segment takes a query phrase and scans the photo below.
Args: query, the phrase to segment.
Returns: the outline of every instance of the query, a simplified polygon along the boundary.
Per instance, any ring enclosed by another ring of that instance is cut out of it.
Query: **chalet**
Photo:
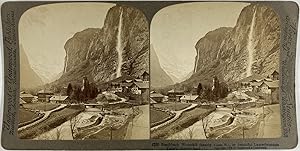
[[[130,83],[124,82],[120,84],[121,88],[122,88],[122,92],[131,92],[129,91],[130,87],[134,84],[132,83]]]
[[[134,94],[141,94],[145,92],[149,89],[149,82],[135,82],[129,87],[131,88],[131,92]]]
[[[20,95],[20,99],[21,99],[27,103],[31,103],[33,101],[34,97],[33,95],[25,93],[21,93]]]
[[[278,103],[279,101],[279,80],[274,80],[276,81],[268,82],[264,82],[260,85],[260,89],[261,91],[264,95],[264,97],[266,101],[267,102],[271,104],[274,103]]]
[[[53,96],[50,98],[50,102],[52,103],[65,104],[66,104],[70,103],[71,99],[67,96]]]
[[[194,102],[195,102],[195,100],[200,96],[198,95],[184,95],[180,98],[181,102],[187,103]]]
[[[175,89],[168,91],[168,100],[171,101],[175,101],[179,102],[181,97],[184,95],[184,91],[174,90]]]
[[[141,75],[141,79],[144,81],[149,81],[150,77],[148,72],[146,71]]]
[[[259,90],[259,86],[264,82],[260,82],[254,81],[252,82],[250,82],[250,86],[252,87],[252,91],[254,92],[258,92]]]
[[[276,70],[270,75],[272,75],[272,79],[275,80],[279,80],[279,74]]]
[[[275,81],[270,81],[272,82],[264,81],[259,87],[261,92],[263,93],[270,94],[278,89],[279,89],[279,81],[277,80]]]
[[[117,92],[122,92],[123,90],[121,84],[121,83],[116,82],[112,82],[110,87],[112,91]]]
[[[45,90],[40,90],[37,95],[38,95],[38,100],[44,102],[49,102],[49,99],[55,94],[51,91]]]
[[[154,100],[155,102],[160,103],[163,101],[164,97],[165,96],[159,93],[155,93],[157,92],[153,93],[150,94],[150,98]]]

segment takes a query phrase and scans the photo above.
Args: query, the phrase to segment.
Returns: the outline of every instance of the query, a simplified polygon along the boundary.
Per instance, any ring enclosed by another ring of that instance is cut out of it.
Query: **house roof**
[[[142,75],[142,76],[147,75],[148,75],[150,74],[146,71],[144,71]]]
[[[272,82],[273,80],[269,78],[265,78],[264,81],[267,81]]]
[[[134,83],[121,83],[122,88],[123,86],[128,87],[129,87]]]
[[[19,104],[25,104],[26,103],[21,97],[19,100]]]
[[[120,85],[120,83],[118,82],[111,82],[111,85]]]
[[[184,100],[196,100],[197,99],[199,95],[184,95],[179,99]]]
[[[58,101],[63,101],[67,99],[69,97],[67,96],[52,96],[50,99],[51,102],[53,100]]]
[[[173,90],[168,91],[168,93],[184,93],[184,91],[177,90],[171,89]]]
[[[20,94],[20,98],[34,98],[34,96],[30,94],[25,93],[21,93],[23,94]]]
[[[47,90],[42,90],[38,91],[38,93],[42,93],[51,94],[55,94],[51,91]]]
[[[279,74],[275,69],[274,71],[271,75]]]
[[[253,86],[259,86],[264,82],[251,82],[250,85]]]
[[[125,80],[125,82],[130,83],[133,81],[131,80]]]
[[[150,97],[153,97],[158,98],[156,97],[160,98],[158,97],[163,97],[165,96],[159,93],[152,93],[151,92]]]
[[[141,79],[135,79],[136,82],[140,82],[144,80]]]
[[[257,74],[253,74],[255,75],[252,75],[243,79],[242,79],[238,81],[239,83],[252,81],[253,80],[263,80],[265,77],[262,76]]]
[[[149,82],[134,82],[134,83],[138,88],[145,89],[149,88]]]
[[[267,82],[269,81],[264,81],[261,85],[265,84],[270,88],[278,88],[279,86],[279,80],[275,80],[277,81]]]
[[[150,99],[150,104],[156,104],[157,102],[151,98]]]

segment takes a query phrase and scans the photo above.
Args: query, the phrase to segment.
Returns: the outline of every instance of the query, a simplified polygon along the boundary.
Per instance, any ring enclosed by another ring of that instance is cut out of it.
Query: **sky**
[[[87,28],[100,28],[103,26],[105,17],[109,8],[113,7],[115,4],[107,3],[61,3],[59,4],[51,4],[34,7],[26,11],[21,17],[19,24],[19,29],[20,45],[22,45],[33,69],[45,82],[50,82],[49,80],[54,78],[63,71],[65,54],[64,46],[66,41],[70,38],[77,32],[81,31]]]
[[[165,8],[156,13],[151,23],[150,38],[150,43],[153,44],[154,49],[159,58],[160,63],[163,69],[172,77],[175,77],[180,80],[193,71],[196,53],[195,45],[200,38],[210,31],[214,30],[221,27],[234,27],[241,11],[246,6],[250,3],[228,2],[195,2],[193,3],[189,3],[173,5]]]

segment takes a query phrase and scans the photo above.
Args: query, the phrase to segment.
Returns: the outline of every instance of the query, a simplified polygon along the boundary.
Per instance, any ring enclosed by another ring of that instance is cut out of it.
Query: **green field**
[[[161,111],[153,109],[150,109],[150,122],[151,124],[161,121],[165,120],[165,119],[170,117],[170,115],[166,112]]]
[[[196,122],[200,120],[216,109],[212,107],[207,109],[206,108],[196,107],[197,108],[187,111],[183,112],[179,118],[175,121],[165,126],[159,128],[151,132],[151,138],[153,139],[157,139],[166,138],[171,135],[180,131],[190,126]]]
[[[27,104],[23,104],[23,107],[26,108],[33,110],[49,111],[54,109],[58,107],[59,105],[60,104],[45,103],[29,103]]]
[[[23,109],[20,109],[19,112],[19,123],[22,123],[27,122],[33,120],[38,117],[38,114],[34,112]]]
[[[176,111],[182,110],[190,106],[192,104],[187,103],[175,102],[170,102],[166,103],[162,103],[154,104],[154,107],[167,109],[171,110]]]
[[[34,138],[40,134],[44,132],[46,132],[60,125],[66,121],[70,119],[78,114],[84,110],[84,106],[80,106],[76,107],[71,106],[58,111],[54,112],[45,120],[44,121],[33,126],[21,131],[18,131],[19,137],[22,138],[30,139]]]

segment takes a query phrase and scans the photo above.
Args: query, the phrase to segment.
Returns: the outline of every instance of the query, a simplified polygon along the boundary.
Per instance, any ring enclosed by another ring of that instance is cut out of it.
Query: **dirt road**
[[[281,125],[280,112],[280,108],[279,104],[274,104],[276,105],[269,105],[264,107],[264,111],[266,116],[265,117],[263,121],[262,120],[260,126],[259,131],[258,138],[277,138],[281,136]]]
[[[133,122],[130,122],[128,126],[127,133],[125,137],[125,139],[149,139],[150,137],[150,133],[149,116],[149,105],[141,105],[143,106],[138,106],[138,107],[141,112],[140,114],[136,116],[133,120]]]

